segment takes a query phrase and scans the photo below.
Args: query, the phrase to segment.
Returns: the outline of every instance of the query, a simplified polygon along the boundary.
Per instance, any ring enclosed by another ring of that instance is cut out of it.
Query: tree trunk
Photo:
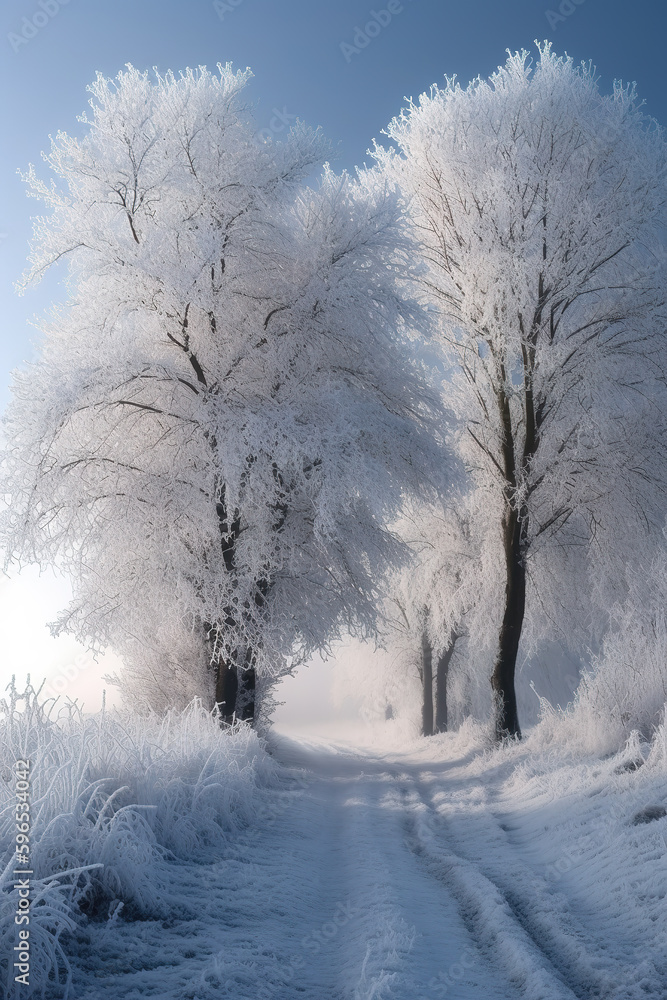
[[[249,649],[246,654],[244,666],[240,666],[235,663],[229,663],[220,657],[216,662],[215,685],[215,701],[220,713],[220,725],[230,725],[237,719],[252,723],[255,718],[255,685],[256,679],[252,653]]]
[[[244,665],[237,670],[238,684],[236,703],[236,718],[253,723],[255,716],[255,699],[256,677],[254,664],[255,660],[252,650],[247,650]]]
[[[219,711],[221,724],[231,724],[235,714],[238,689],[238,680],[236,667],[229,664],[220,657],[216,665],[215,701]]]
[[[433,686],[432,663],[432,647],[425,628],[422,634],[422,677],[423,695],[422,718],[422,734],[425,736],[433,735]]]
[[[235,664],[230,664],[221,659],[217,661],[216,676],[215,701],[219,708],[221,724],[231,724],[236,720],[253,722],[255,713],[255,691],[256,677],[251,655],[246,655],[246,662],[251,665],[240,667]]]
[[[505,608],[499,636],[498,654],[491,680],[494,693],[495,734],[498,741],[511,737],[521,737],[517,708],[515,688],[515,670],[525,611],[526,575],[522,554],[521,538],[523,516],[512,507],[508,507],[503,524],[504,547],[506,566]]]
[[[238,620],[238,611],[229,607],[224,609],[224,621],[216,626],[206,625],[207,639],[213,651],[211,661],[216,666],[215,701],[219,707],[221,724],[231,724],[235,719],[254,723],[256,699],[256,675],[257,647],[235,650],[231,657],[231,662],[224,662],[221,657],[215,658],[217,628],[238,629],[242,622],[250,619],[254,610],[252,599],[246,602],[241,613],[241,623]],[[227,505],[226,488],[224,483],[218,487],[216,506],[224,568],[230,574],[236,574],[235,558],[237,542],[241,531],[241,515],[238,509],[230,513]],[[269,578],[260,577],[255,584],[254,603],[256,608],[265,608],[272,586]],[[274,505],[276,520],[273,527],[276,534],[282,529],[289,509],[283,495]],[[282,492],[285,488],[277,464],[273,463],[273,475]],[[254,460],[251,454],[247,459],[247,467],[251,466]],[[320,465],[321,461],[315,460],[313,466]],[[212,442],[215,447],[215,437]]]
[[[448,727],[447,692],[447,683],[450,664],[459,635],[456,631],[452,630],[448,647],[438,658],[436,673],[435,718],[435,733],[446,732]]]

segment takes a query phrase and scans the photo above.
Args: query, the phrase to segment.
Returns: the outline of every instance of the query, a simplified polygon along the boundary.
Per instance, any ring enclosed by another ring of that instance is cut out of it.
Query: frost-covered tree
[[[464,496],[448,495],[444,500],[410,504],[395,529],[412,551],[411,562],[393,574],[389,583],[384,641],[395,657],[390,661],[399,669],[411,669],[416,659],[422,692],[422,735],[444,732],[448,727],[448,688],[452,663],[456,663],[460,673],[470,675],[494,644],[492,623],[499,610],[494,565],[501,556],[499,540],[488,515],[488,506],[495,498],[480,491]],[[460,687],[477,681],[477,677],[460,677]],[[494,537],[484,537],[482,533],[491,529]]]
[[[424,254],[424,291],[441,317],[439,340],[451,365],[452,401],[464,428],[461,449],[474,483],[496,494],[487,516],[499,518],[503,555],[495,575],[504,603],[493,675],[497,735],[520,734],[513,679],[529,592],[540,599],[547,619],[560,613],[553,593],[568,591],[568,579],[553,572],[559,547],[574,544],[586,548],[604,536],[602,561],[631,553],[637,530],[662,522],[665,360],[664,273],[660,231],[665,221],[666,146],[660,127],[644,115],[632,88],[616,84],[612,95],[601,95],[593,69],[554,55],[545,42],[533,67],[525,51],[514,55],[487,81],[478,79],[464,89],[450,79],[392,121],[388,131],[399,152],[376,150],[382,167],[401,180]]]
[[[281,144],[259,138],[241,94],[249,75],[225,67],[152,77],[130,67],[113,81],[97,76],[82,140],[59,132],[46,159],[55,178],[49,185],[29,169],[29,190],[52,210],[37,222],[28,285],[63,258],[69,261],[69,302],[52,317],[39,360],[17,375],[8,416],[3,490],[11,500],[1,530],[9,558],[58,564],[73,581],[74,601],[59,623],[85,641],[114,647],[126,660],[125,682],[134,698],[161,707],[199,693],[224,705],[224,715],[253,716],[255,677],[276,676],[327,642],[342,626],[353,633],[373,629],[376,579],[397,556],[397,544],[382,525],[397,513],[402,491],[419,491],[432,440],[425,418],[429,393],[405,338],[423,328],[425,313],[409,295],[412,250],[394,191],[372,172],[355,181],[326,170],[317,191],[300,186],[327,152],[321,135],[298,124]]]

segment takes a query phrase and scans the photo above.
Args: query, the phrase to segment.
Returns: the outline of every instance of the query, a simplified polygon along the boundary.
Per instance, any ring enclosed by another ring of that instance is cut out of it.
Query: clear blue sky
[[[281,125],[273,109],[321,126],[339,148],[337,167],[352,167],[364,159],[367,147],[401,106],[405,96],[416,96],[446,74],[456,73],[462,83],[479,74],[486,76],[503,60],[506,48],[532,47],[534,39],[551,38],[555,48],[579,59],[593,59],[608,90],[614,77],[636,81],[651,114],[667,125],[667,91],[663,66],[667,5],[656,0],[563,0],[568,15],[551,27],[545,11],[559,9],[556,0],[390,0],[231,0],[219,3],[222,19],[210,0],[70,0],[59,8],[54,0],[29,0],[4,0],[0,17],[0,47],[3,142],[0,157],[0,409],[5,407],[10,370],[30,355],[32,332],[27,320],[59,293],[57,277],[50,278],[41,289],[19,300],[11,285],[23,268],[31,229],[29,219],[38,204],[27,200],[15,169],[37,161],[50,133],[80,129],[75,117],[86,107],[86,86],[98,70],[112,76],[129,61],[141,69],[157,65],[161,70],[230,61],[237,67],[250,66],[256,75],[249,92],[256,103],[259,128]],[[364,28],[372,12],[388,9],[396,13],[359,53],[343,53],[340,43],[354,44],[356,26]],[[24,43],[20,33],[35,35]]]

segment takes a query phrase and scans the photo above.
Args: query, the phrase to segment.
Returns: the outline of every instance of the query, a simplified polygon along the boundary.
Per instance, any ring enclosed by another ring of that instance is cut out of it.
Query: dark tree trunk
[[[452,630],[448,647],[438,658],[436,673],[435,718],[435,733],[446,732],[448,727],[447,692],[447,683],[450,664],[459,635],[456,631]]]
[[[215,625],[205,624],[207,640],[211,653],[211,664],[215,666],[216,673],[215,688],[215,701],[219,708],[221,725],[232,723],[235,719],[254,722],[256,701],[256,665],[258,648],[236,649],[228,662],[216,655],[218,634],[226,629],[234,634],[244,622],[250,620],[253,609],[249,600],[240,611],[229,607],[225,609],[223,621]],[[224,482],[219,488],[216,508],[224,569],[231,574],[236,574],[235,558],[237,542],[241,531],[241,517],[239,509],[229,512],[227,505],[226,489]],[[273,463],[273,476],[281,491],[273,508],[276,516],[274,527],[276,534],[282,530],[288,513],[284,484],[278,466]],[[269,577],[257,579],[254,596],[254,603],[257,608],[265,608],[271,589],[271,583]],[[247,460],[248,468],[252,465],[254,459],[250,455]],[[321,460],[314,460],[312,468],[321,465]]]
[[[494,693],[495,731],[496,739],[500,741],[509,737],[521,737],[517,708],[515,688],[515,670],[525,611],[526,575],[521,542],[523,517],[515,508],[508,507],[503,524],[504,547],[506,566],[505,608],[499,636],[498,654],[491,680]]]
[[[217,660],[216,676],[215,701],[219,708],[221,725],[232,724],[234,719],[253,722],[255,714],[255,688],[256,678],[251,656],[247,656],[245,661],[251,665],[240,667],[235,664],[230,664],[221,659]]]
[[[230,665],[220,658],[217,662],[216,671],[215,701],[220,713],[220,720],[222,724],[231,724],[235,714],[238,689],[237,667]]]
[[[425,628],[422,634],[422,661],[421,666],[423,693],[422,720],[422,734],[425,736],[433,735],[433,685],[432,662],[432,647]]]
[[[254,657],[251,650],[247,650],[244,666],[237,669],[238,681],[238,686],[236,704],[236,718],[253,723],[255,716],[255,698],[256,676],[254,665]]]
[[[251,649],[246,650],[242,663],[237,662],[242,656],[236,650],[229,661],[215,655],[218,630],[238,628],[237,613],[231,608],[226,608],[224,621],[216,626],[206,624],[207,640],[212,651],[211,661],[216,670],[215,689],[215,701],[219,709],[221,725],[230,724],[235,720],[254,721],[255,713],[255,688],[256,684],[255,657]],[[216,506],[224,568],[229,573],[235,573],[235,561],[236,545],[240,532],[241,523],[239,511],[235,511],[232,518],[227,508],[225,484],[220,487]],[[257,589],[256,602],[260,607],[264,603],[269,587],[265,581],[260,580]]]

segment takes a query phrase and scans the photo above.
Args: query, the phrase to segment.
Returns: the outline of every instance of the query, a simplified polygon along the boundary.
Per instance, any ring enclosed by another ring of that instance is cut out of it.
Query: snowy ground
[[[452,735],[422,741],[403,751],[363,748],[274,734],[269,748],[283,766],[283,787],[268,791],[260,827],[238,838],[228,856],[215,862],[174,864],[164,919],[88,923],[76,940],[73,996],[78,1000],[126,1000],[150,996],[171,1000],[235,997],[239,1000],[381,1000],[425,1000],[447,996],[458,1000],[561,999],[630,1000],[667,997],[667,816],[667,756],[664,745],[632,745],[614,758],[582,761],[525,744],[509,750],[483,752],[474,738]]]

